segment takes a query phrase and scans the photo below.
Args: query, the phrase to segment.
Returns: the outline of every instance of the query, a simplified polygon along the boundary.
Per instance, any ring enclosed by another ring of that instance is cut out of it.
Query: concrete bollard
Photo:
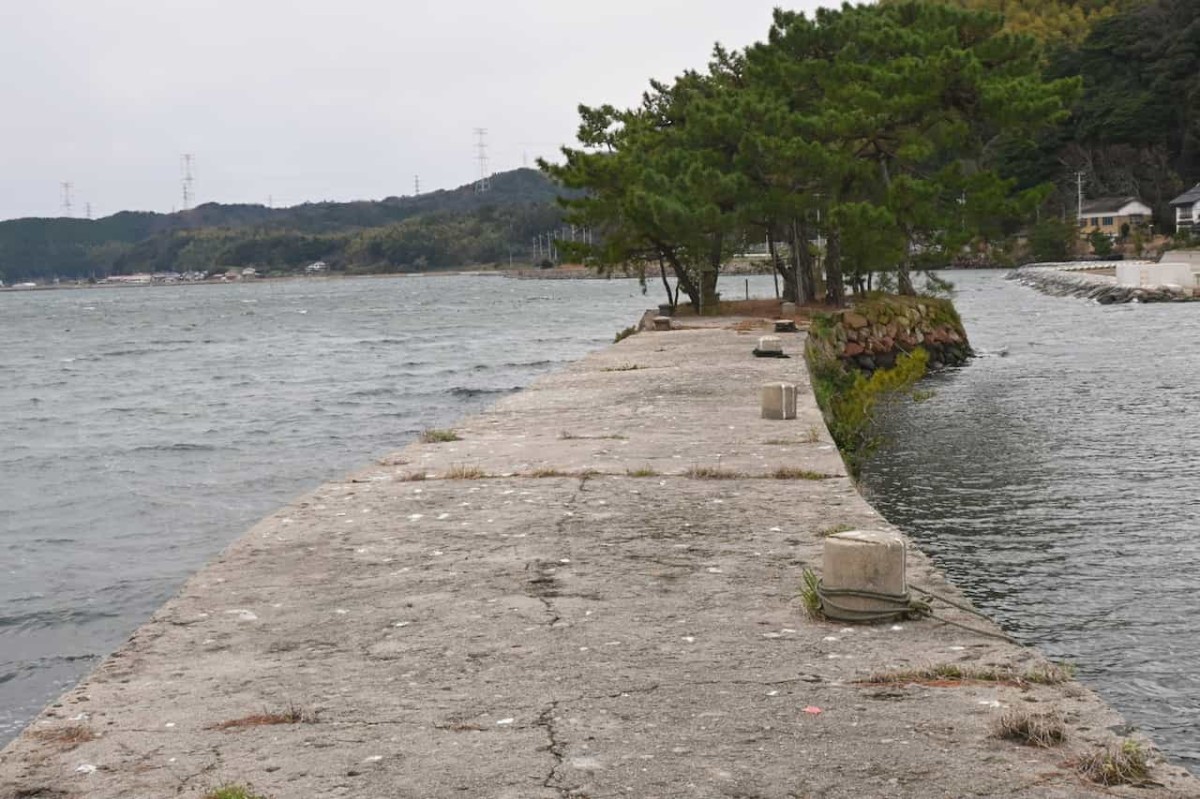
[[[797,325],[794,319],[778,319],[774,321],[774,332],[779,333],[789,332],[792,333],[797,332]]]
[[[757,351],[764,353],[782,353],[782,340],[775,336],[764,336],[759,338]]]
[[[903,537],[891,532],[854,530],[831,535],[824,540],[822,586],[823,611],[828,618],[843,621],[881,621],[890,620],[907,609],[908,593],[906,578],[906,551]]]
[[[763,385],[761,391],[762,419],[787,420],[796,418],[796,385],[787,383],[769,383]]]
[[[791,302],[782,302],[781,307],[780,316],[787,317],[794,317],[797,312],[797,307],[795,303]]]
[[[667,331],[671,330],[671,319],[666,316],[657,316],[653,318],[654,330],[659,331]]]

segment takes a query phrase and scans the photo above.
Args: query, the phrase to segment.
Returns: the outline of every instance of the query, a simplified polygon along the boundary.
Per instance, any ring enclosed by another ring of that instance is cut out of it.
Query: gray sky
[[[195,153],[196,201],[293,204],[305,201],[363,199],[413,193],[413,174],[420,174],[422,190],[459,186],[477,177],[472,129],[486,126],[492,169],[501,172],[556,152],[556,145],[574,139],[577,103],[635,104],[650,77],[669,78],[687,67],[702,67],[715,40],[736,48],[766,37],[774,0],[611,0],[586,4],[564,0],[122,0],[5,0],[0,9],[0,218],[61,215],[61,181],[72,181],[76,217],[90,201],[95,217],[124,209],[168,211],[180,205],[181,153]]]

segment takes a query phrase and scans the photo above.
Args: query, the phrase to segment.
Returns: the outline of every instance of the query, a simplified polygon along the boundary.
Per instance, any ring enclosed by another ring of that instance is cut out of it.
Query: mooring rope
[[[931,603],[935,600],[983,619],[988,619],[986,615],[972,608],[919,586],[912,586],[927,599],[914,598],[910,592],[896,594],[850,589],[833,589],[825,587],[822,580],[817,579],[813,585],[822,613],[828,618],[839,621],[856,622],[881,622],[905,619],[928,618],[982,636],[1017,644],[1021,643],[1005,633],[990,631],[948,619],[935,613]],[[851,607],[840,601],[846,598],[865,599],[883,607],[869,611]]]

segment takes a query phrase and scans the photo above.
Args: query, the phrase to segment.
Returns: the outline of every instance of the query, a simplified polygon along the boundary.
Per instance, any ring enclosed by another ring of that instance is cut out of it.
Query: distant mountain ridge
[[[285,271],[303,266],[299,261],[326,258],[337,268],[386,271],[402,268],[435,268],[463,264],[446,262],[461,258],[499,260],[513,247],[527,248],[530,238],[557,225],[562,218],[554,201],[564,191],[535,169],[520,169],[492,176],[490,190],[477,193],[474,184],[412,196],[392,196],[379,201],[319,202],[274,209],[262,205],[205,203],[191,210],[168,213],[125,211],[95,220],[68,218],[25,218],[0,222],[0,279],[11,282],[52,278],[77,279],[143,271],[219,268],[225,266],[261,266]],[[464,247],[448,238],[471,234],[484,235],[490,241],[482,248]],[[379,247],[381,239],[397,244],[414,238],[426,239],[424,247]],[[495,239],[497,223],[504,228],[504,242]]]

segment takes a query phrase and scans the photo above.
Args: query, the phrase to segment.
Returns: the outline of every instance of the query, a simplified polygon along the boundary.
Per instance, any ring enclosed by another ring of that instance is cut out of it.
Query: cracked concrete
[[[760,420],[757,385],[770,379],[807,383],[802,360],[758,360],[749,356],[758,332],[719,328],[637,335],[545,379],[457,427],[461,441],[415,445],[344,480],[327,484],[261,522],[193,578],[118,650],[0,754],[0,797],[200,797],[221,783],[249,784],[267,797],[495,797],[506,799],[633,797],[987,797],[1200,796],[1195,780],[1158,761],[1151,787],[1101,789],[1082,782],[1065,764],[1073,756],[1111,738],[1120,718],[1081,685],[864,684],[872,673],[939,663],[1025,667],[1042,662],[1037,652],[927,620],[874,627],[840,627],[806,619],[797,596],[802,567],[820,562],[820,532],[836,525],[887,527],[848,480],[809,392],[801,391],[798,421]],[[1031,750],[991,737],[991,725],[1006,707],[1058,709],[1068,719],[1068,744],[1061,750]],[[309,722],[217,729],[221,722],[292,709],[308,714]],[[911,582],[959,598],[923,555],[910,552]],[[97,738],[71,747],[33,735],[84,724]],[[779,466],[832,475],[820,480],[765,480]],[[737,472],[737,479],[705,480],[685,476],[696,465]],[[439,479],[455,468],[480,468],[487,478]],[[798,357],[803,334],[785,336],[786,349]],[[977,624],[974,617],[949,609],[947,618]]]

